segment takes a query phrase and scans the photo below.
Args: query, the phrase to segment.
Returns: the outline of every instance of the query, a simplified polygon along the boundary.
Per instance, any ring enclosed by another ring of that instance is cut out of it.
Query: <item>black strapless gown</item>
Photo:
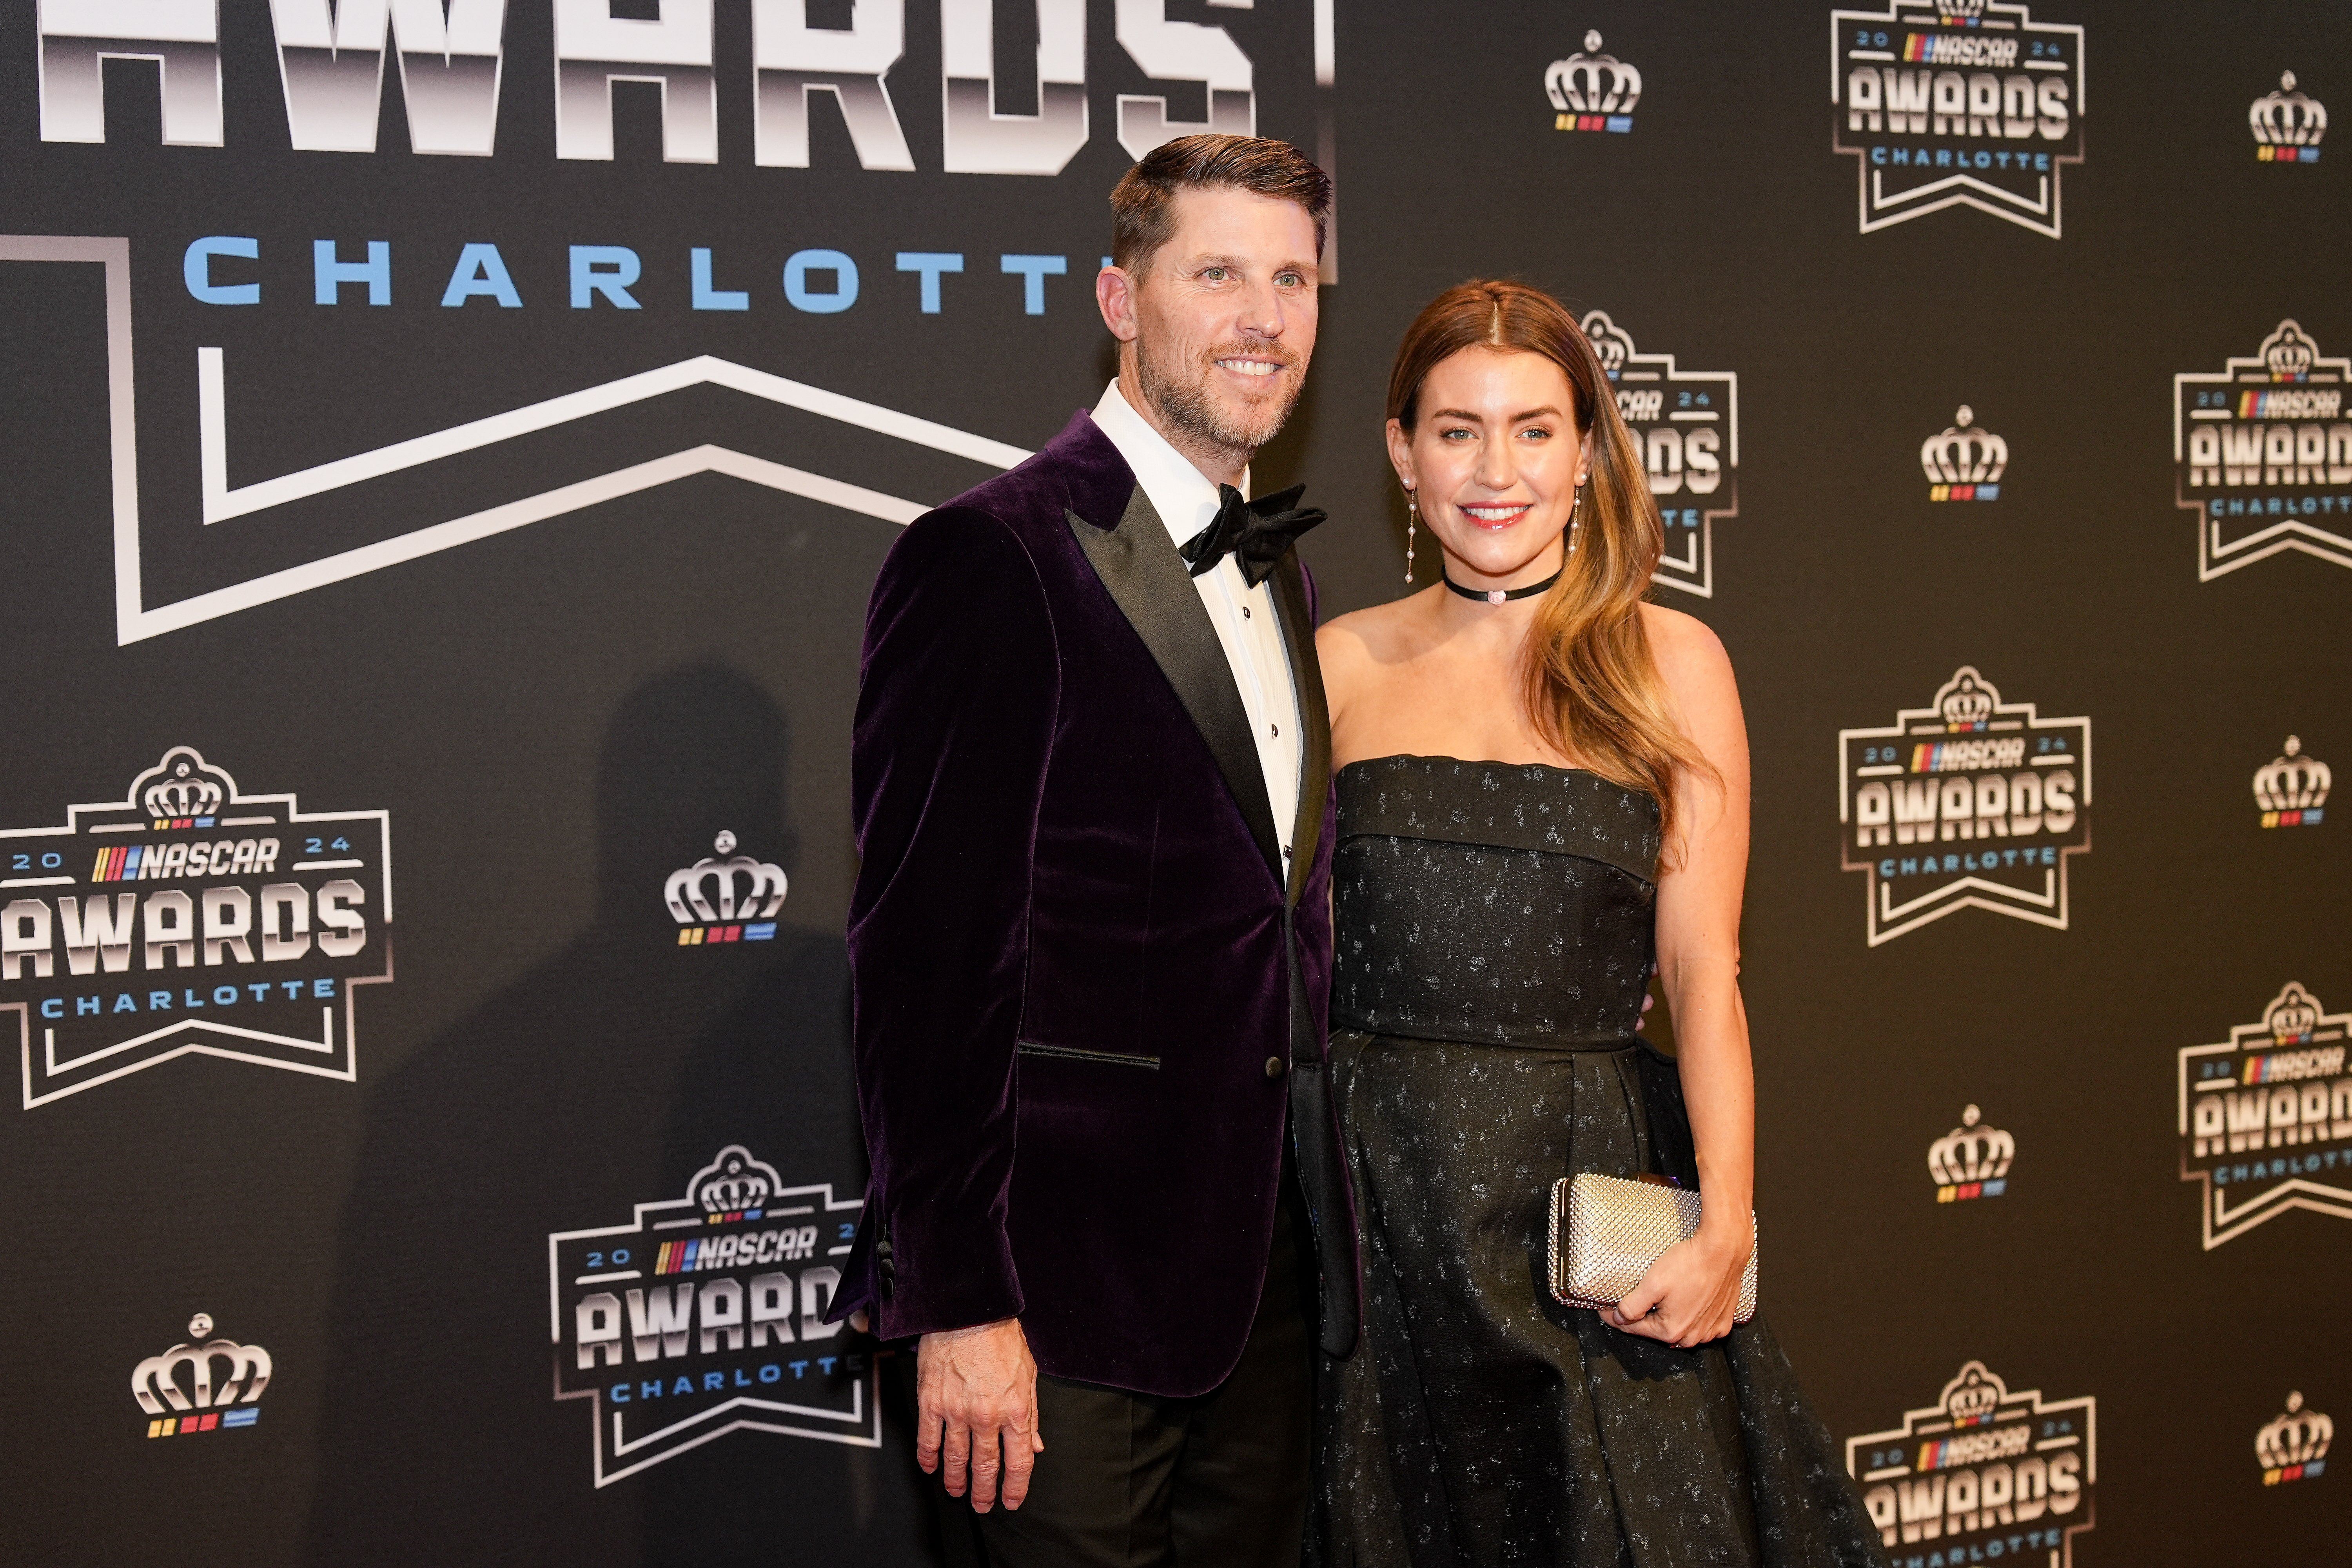
[[[1545,1286],[1548,1190],[1559,1174],[1664,1173],[1695,1188],[1697,1175],[1675,1066],[1634,1036],[1653,961],[1658,826],[1654,801],[1580,770],[1402,756],[1351,763],[1338,775],[1332,1067],[1363,1232],[1364,1333],[1350,1359],[1323,1362],[1318,1388],[1317,1473],[1307,1561],[1318,1568],[1680,1568],[1883,1565],[1878,1532],[1761,1316],[1691,1352],[1612,1331],[1594,1312],[1560,1307]]]

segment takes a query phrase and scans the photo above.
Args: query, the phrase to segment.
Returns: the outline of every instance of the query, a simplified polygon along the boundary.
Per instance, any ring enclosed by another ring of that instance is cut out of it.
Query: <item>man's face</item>
[[[1316,337],[1318,313],[1316,236],[1312,218],[1296,203],[1229,187],[1181,190],[1173,200],[1174,232],[1129,283],[1137,386],[1171,434],[1246,458],[1281,428],[1299,394]]]

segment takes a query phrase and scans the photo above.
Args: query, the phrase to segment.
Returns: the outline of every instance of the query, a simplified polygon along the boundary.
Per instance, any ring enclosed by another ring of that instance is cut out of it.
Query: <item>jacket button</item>
[[[1278,1079],[1283,1076],[1286,1069],[1284,1061],[1278,1057],[1269,1057],[1266,1060],[1265,1068],[1265,1076],[1270,1079]]]

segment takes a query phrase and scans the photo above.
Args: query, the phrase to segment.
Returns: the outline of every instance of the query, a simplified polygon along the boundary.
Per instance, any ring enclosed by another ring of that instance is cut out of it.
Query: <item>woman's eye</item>
[[[1463,427],[1456,427],[1441,431],[1440,439],[1448,441],[1465,440],[1471,437],[1472,432]]]
[[[1524,437],[1540,440],[1549,440],[1554,432],[1540,426],[1525,429],[1521,433]]]

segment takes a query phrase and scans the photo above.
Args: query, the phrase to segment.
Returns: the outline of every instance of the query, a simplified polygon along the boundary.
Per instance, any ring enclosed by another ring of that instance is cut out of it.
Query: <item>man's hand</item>
[[[917,1459],[927,1473],[939,1471],[944,1451],[946,1490],[952,1496],[964,1496],[968,1475],[973,1510],[988,1512],[1001,1490],[1004,1507],[1016,1510],[1025,1499],[1034,1456],[1045,1447],[1037,1416],[1036,1370],[1017,1318],[995,1323],[923,1335],[919,1343],[917,1365]]]

